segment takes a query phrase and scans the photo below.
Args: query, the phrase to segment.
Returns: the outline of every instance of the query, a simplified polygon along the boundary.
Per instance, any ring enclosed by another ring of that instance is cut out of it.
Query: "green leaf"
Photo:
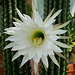
[[[75,63],[75,56],[72,52],[72,58]]]
[[[70,46],[73,47],[75,46],[71,44]]]
[[[72,20],[69,27],[70,31],[70,36],[75,36],[75,17],[72,17]]]
[[[72,50],[73,49],[69,49],[70,53]]]
[[[75,42],[72,42],[73,45],[75,45]]]
[[[71,52],[74,54],[75,54],[75,51]]]

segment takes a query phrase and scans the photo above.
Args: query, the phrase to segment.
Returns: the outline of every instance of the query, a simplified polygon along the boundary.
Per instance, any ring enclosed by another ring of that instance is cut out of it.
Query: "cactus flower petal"
[[[65,30],[59,29],[67,25],[67,23],[68,25],[70,21],[69,21],[62,25],[61,26],[53,27],[53,23],[57,20],[55,18],[58,16],[61,11],[62,10],[57,11],[51,18],[52,13],[54,9],[52,11],[47,18],[46,22],[44,23],[41,17],[36,9],[32,9],[34,10],[33,13],[34,11],[33,15],[34,15],[32,19],[30,16],[29,16],[25,14],[22,15],[20,11],[17,9],[16,9],[19,16],[21,20],[15,18],[13,19],[17,22],[13,22],[13,23],[15,27],[11,27],[4,30],[6,31],[5,33],[10,35],[12,36],[9,36],[6,40],[6,41],[10,41],[13,43],[8,44],[5,48],[5,49],[10,48],[12,47],[11,51],[17,51],[17,53],[13,56],[12,61],[13,61],[19,57],[21,55],[23,55],[24,56],[20,67],[21,67],[29,60],[33,59],[34,63],[34,69],[36,73],[37,71],[37,67],[40,60],[41,59],[46,69],[47,67],[48,69],[48,63],[47,56],[49,55],[53,62],[59,67],[59,65],[55,57],[54,56],[54,52],[58,52],[57,54],[62,52],[62,51],[58,46],[66,48],[70,48],[72,47],[68,46],[67,45],[57,41],[60,37],[61,36],[57,36],[63,34],[67,32],[67,30]]]
[[[52,61],[59,67],[60,67],[59,64],[54,55],[49,55]]]

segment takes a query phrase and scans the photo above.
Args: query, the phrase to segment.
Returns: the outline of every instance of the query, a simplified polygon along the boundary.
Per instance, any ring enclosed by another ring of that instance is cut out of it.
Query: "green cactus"
[[[5,42],[5,40],[7,37],[8,36],[3,33],[5,28],[10,27],[14,26],[13,25],[12,22],[14,21],[13,18],[14,17],[20,18],[17,16],[16,8],[17,8],[23,13],[27,14],[31,16],[31,11],[32,11],[30,6],[26,3],[26,0],[2,0],[2,8],[1,6],[2,12],[2,22],[1,29],[2,27],[1,33],[2,37],[1,35],[2,42],[0,44],[3,50],[3,48],[10,42]],[[3,51],[4,57],[4,75],[31,75],[31,70],[30,61],[28,61],[22,68],[18,68],[20,67],[20,64],[22,60],[22,56],[17,59],[16,60],[12,62],[11,60],[13,56],[15,53],[16,52],[11,52],[10,49],[5,50]],[[42,19],[45,19],[49,13],[53,8],[55,8],[54,12],[55,12],[60,9],[62,9],[62,10],[61,14],[57,17],[57,21],[53,24],[62,23],[63,23],[69,20],[68,15],[69,17],[69,15],[68,11],[69,13],[70,0],[43,0],[44,2],[44,12],[43,16],[44,18]],[[49,62],[49,68],[47,70],[47,72],[46,72],[42,63],[41,61],[40,70],[40,75],[68,75],[68,64],[69,60],[68,59],[69,55],[68,53],[68,49],[63,49],[63,53],[62,53],[67,59],[66,63],[65,60],[56,55],[55,55],[57,59],[59,62],[61,68],[59,68],[52,62],[50,58],[48,58]],[[68,43],[68,40],[58,40],[66,43]],[[68,29],[68,26],[67,26],[63,29]],[[67,35],[68,35],[68,33],[64,34]]]

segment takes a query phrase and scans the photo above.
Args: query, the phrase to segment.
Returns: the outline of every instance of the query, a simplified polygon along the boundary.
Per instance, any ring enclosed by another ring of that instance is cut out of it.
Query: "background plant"
[[[73,49],[69,49],[70,53],[70,58],[72,56],[73,61],[75,62],[75,13],[73,18],[70,14],[70,18],[72,21],[70,24],[70,28],[69,26],[70,32],[70,45],[72,48]]]

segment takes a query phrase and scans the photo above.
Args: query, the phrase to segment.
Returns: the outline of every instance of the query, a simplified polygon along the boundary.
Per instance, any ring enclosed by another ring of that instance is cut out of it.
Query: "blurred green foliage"
[[[74,62],[75,62],[75,13],[73,18],[70,14],[70,19],[73,21],[71,21],[69,29],[70,29],[70,38],[71,36],[70,41],[70,45],[72,48],[73,49],[69,49],[70,53],[70,55],[71,55]]]
[[[1,21],[2,23],[1,17],[1,13],[3,12],[0,11],[0,53],[2,53],[2,47],[1,40],[2,42],[1,37]],[[1,10],[1,4],[0,6],[0,10]]]
[[[32,8],[31,3],[32,5],[31,0],[26,0],[26,4],[25,2],[26,8],[26,13],[30,16],[31,16]]]

